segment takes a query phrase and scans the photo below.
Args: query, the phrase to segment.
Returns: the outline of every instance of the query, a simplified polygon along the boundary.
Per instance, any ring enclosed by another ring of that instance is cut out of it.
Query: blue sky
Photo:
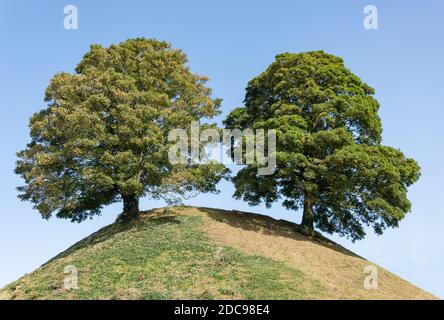
[[[444,62],[443,23],[444,1],[363,1],[359,0],[315,1],[219,1],[89,1],[70,0],[66,1],[0,1],[0,89],[0,127],[2,156],[0,160],[0,191],[2,202],[0,221],[0,287],[34,269],[65,248],[101,227],[114,221],[121,209],[119,204],[107,207],[101,216],[79,225],[60,220],[42,220],[29,204],[18,201],[15,189],[22,182],[13,172],[16,151],[23,149],[29,138],[27,124],[32,113],[44,108],[43,93],[50,78],[58,71],[72,71],[92,43],[107,45],[140,36],[168,41],[188,54],[192,71],[209,76],[215,96],[223,98],[223,112],[218,122],[233,108],[241,105],[247,81],[264,70],[278,53],[323,50],[342,57],[348,67],[376,90],[376,96],[381,105],[380,114],[383,125],[383,143],[400,148],[407,155],[416,159],[422,167],[422,178],[409,191],[414,209],[401,223],[399,228],[378,237],[370,233],[366,239],[354,244],[344,239],[333,236],[333,240],[444,299],[444,232],[443,200],[444,112]],[[270,209],[252,207],[231,198],[234,188],[228,183],[221,183],[221,195],[201,195],[186,204],[253,211],[299,223],[301,213],[286,211],[277,204]],[[79,13],[79,30],[65,30],[63,26],[63,7],[69,4],[77,5]],[[379,30],[366,30],[363,26],[363,8],[369,4],[377,5],[379,17]],[[141,208],[161,207],[164,203],[143,199]]]

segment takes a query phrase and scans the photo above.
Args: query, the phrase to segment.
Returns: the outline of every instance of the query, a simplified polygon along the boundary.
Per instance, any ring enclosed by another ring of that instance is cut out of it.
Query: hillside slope
[[[155,209],[144,213],[139,220],[128,225],[116,223],[102,229],[76,244],[41,267],[0,290],[0,299],[242,299],[434,299],[435,297],[383,269],[378,267],[378,289],[364,289],[364,267],[372,263],[319,236],[307,236],[297,231],[297,225],[255,214],[206,208],[178,207],[166,212],[162,209]],[[78,290],[64,290],[65,266],[75,266],[78,272]]]

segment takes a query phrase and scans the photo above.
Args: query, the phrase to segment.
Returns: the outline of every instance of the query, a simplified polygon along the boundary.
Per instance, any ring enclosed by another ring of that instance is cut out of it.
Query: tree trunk
[[[129,221],[135,219],[139,214],[139,197],[135,195],[122,195],[123,201],[123,213],[122,213],[120,218],[123,220]]]
[[[303,227],[308,228],[313,230],[314,228],[314,218],[312,208],[312,201],[310,193],[306,192],[304,196],[304,207],[302,220],[301,225]]]

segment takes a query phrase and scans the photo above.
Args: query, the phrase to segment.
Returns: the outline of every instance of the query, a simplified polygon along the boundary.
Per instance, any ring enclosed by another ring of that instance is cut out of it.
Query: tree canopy
[[[124,200],[124,217],[135,217],[138,213],[138,202],[140,197],[164,198],[168,202],[175,201],[176,196],[186,196],[194,192],[217,192],[216,183],[228,173],[222,164],[208,163],[171,164],[168,160],[168,150],[171,144],[168,140],[168,132],[174,128],[186,128],[191,122],[219,115],[220,99],[211,97],[211,90],[206,85],[207,78],[190,72],[185,54],[180,50],[172,48],[168,43],[140,38],[129,40],[107,48],[94,44],[77,66],[74,73],[60,72],[52,78],[45,92],[46,108],[34,114],[29,123],[31,139],[25,150],[19,152],[15,172],[24,178],[25,184],[19,188],[21,199],[31,201],[45,219],[54,214],[58,217],[79,221],[100,213],[102,206]]]
[[[257,176],[256,165],[246,165],[233,179],[236,188],[234,196],[253,205],[263,202],[268,206],[281,199],[284,207],[295,210],[303,209],[301,225],[309,229],[317,228],[328,233],[337,233],[355,240],[365,237],[365,226],[372,226],[376,233],[380,234],[388,227],[397,227],[399,222],[411,208],[407,195],[407,188],[419,179],[420,173],[419,165],[412,159],[405,157],[401,151],[381,144],[382,125],[378,114],[379,104],[373,96],[375,91],[345,67],[342,59],[321,51],[294,54],[288,53],[277,55],[275,61],[261,74],[250,81],[246,89],[245,106],[233,110],[224,121],[226,128],[253,128],[276,129],[277,137],[276,155],[277,168],[272,175]]]

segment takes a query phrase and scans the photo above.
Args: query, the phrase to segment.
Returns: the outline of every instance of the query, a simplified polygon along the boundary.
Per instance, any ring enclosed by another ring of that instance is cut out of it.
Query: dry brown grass
[[[178,214],[206,216],[204,229],[215,243],[231,246],[246,253],[259,255],[286,263],[297,268],[307,275],[319,281],[327,289],[325,294],[317,298],[322,299],[435,299],[437,298],[378,266],[378,289],[365,289],[363,284],[365,276],[364,267],[368,265],[374,265],[369,261],[364,259],[320,236],[309,237],[294,231],[296,226],[284,221],[275,220],[269,217],[260,215],[235,211],[230,212],[216,209],[188,207],[183,207],[173,210]]]

